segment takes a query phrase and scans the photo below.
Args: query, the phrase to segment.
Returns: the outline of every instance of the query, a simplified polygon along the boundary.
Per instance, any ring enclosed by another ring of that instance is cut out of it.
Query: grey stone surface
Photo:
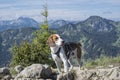
[[[8,67],[2,67],[4,68],[0,68],[0,80],[8,80],[12,79],[12,77],[10,73],[10,71]]]
[[[27,67],[16,76],[16,78],[22,77],[23,78],[33,78],[37,79],[42,78],[46,79],[50,77],[52,73],[52,70],[48,67],[45,68],[42,64],[32,64],[32,65]]]
[[[58,72],[54,72],[54,68],[52,72],[50,65],[49,67],[49,65],[36,64],[33,64],[33,65],[27,67],[19,73],[17,75],[14,79],[12,78],[10,73],[9,68],[6,67],[0,68],[0,80],[120,80],[120,66],[116,67],[115,66],[103,68],[97,68],[91,69],[79,70],[79,68],[78,67],[72,68],[74,69],[70,72],[58,74],[56,73]]]
[[[25,68],[21,65],[17,65],[15,68],[15,71],[19,73]]]
[[[57,78],[57,80],[75,80],[75,74],[72,72],[66,72],[68,73],[63,73],[58,75]]]

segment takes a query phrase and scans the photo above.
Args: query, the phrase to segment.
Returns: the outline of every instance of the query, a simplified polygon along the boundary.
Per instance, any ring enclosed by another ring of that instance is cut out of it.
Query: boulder
[[[4,68],[0,68],[0,74],[6,75],[11,73],[10,72],[10,71],[8,67],[2,67]]]
[[[110,73],[109,73],[108,77],[112,80],[114,79],[115,80],[120,80],[120,67],[115,67],[115,69],[114,67]]]
[[[52,78],[51,77],[52,73],[53,75],[51,67],[49,65],[46,64],[42,66],[45,67],[44,72],[43,70],[44,75],[41,76],[46,77]]]
[[[40,79],[28,78],[18,78],[16,79],[11,79],[14,80],[53,80],[51,79]]]
[[[45,65],[39,64],[32,64],[32,65],[27,67],[16,76],[16,78],[31,78],[38,79],[42,78],[45,79],[49,79],[50,75],[51,77],[52,72],[51,68],[48,66],[45,67]]]
[[[114,68],[109,68],[97,69],[83,70],[77,71],[76,69],[76,73],[77,77],[76,80],[120,80],[120,67],[112,67]]]
[[[4,79],[8,80],[12,78],[10,72],[9,68],[7,67],[2,67],[4,68],[0,68],[0,79],[3,79],[6,80]]]
[[[15,71],[18,73],[19,73],[25,68],[21,65],[19,65],[15,67]]]
[[[69,72],[65,73],[62,73],[57,76],[57,80],[75,80],[75,76],[76,77],[74,72]]]
[[[75,80],[93,80],[93,77],[97,76],[96,75],[96,70],[80,70],[77,74],[77,79]]]
[[[3,77],[3,80],[12,80],[13,79],[11,75],[7,75]]]

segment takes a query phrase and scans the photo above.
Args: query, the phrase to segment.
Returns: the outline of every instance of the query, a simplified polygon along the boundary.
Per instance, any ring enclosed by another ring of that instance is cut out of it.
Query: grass
[[[18,74],[13,67],[11,68],[10,69],[10,73],[14,76]]]
[[[113,64],[113,65],[116,64],[120,64],[120,56],[114,57],[109,57],[103,56],[105,57],[101,57],[95,60],[89,60],[85,63],[84,67],[89,68],[94,68],[98,66],[104,66],[105,68],[105,66]]]

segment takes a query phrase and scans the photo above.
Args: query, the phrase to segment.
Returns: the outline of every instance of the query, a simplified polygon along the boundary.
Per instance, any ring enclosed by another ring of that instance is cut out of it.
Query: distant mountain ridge
[[[89,58],[94,59],[100,57],[101,55],[112,56],[116,56],[120,54],[120,22],[116,21],[109,20],[98,16],[92,16],[87,19],[83,21],[80,21],[76,22],[76,23],[63,20],[53,21],[50,23],[49,23],[51,27],[49,28],[56,30],[57,33],[61,35],[66,42],[68,41],[81,42],[85,50],[85,52],[83,56],[83,59],[87,59]],[[37,23],[35,22],[36,24],[35,24],[30,27],[21,27],[17,29],[11,29],[0,32],[0,63],[1,65],[9,63],[12,56],[9,51],[12,46],[13,46],[14,42],[20,43],[21,42],[24,40],[32,40],[33,36],[32,33],[38,29],[36,26],[36,25]],[[30,22],[29,20],[22,18],[18,19],[21,23],[27,23],[26,21]],[[25,19],[25,22],[24,21]]]
[[[10,20],[2,21],[4,20],[0,21],[0,31],[2,31],[10,29],[16,29],[28,27],[38,28],[41,26],[39,25],[43,23],[42,22],[38,22],[31,18],[27,17],[19,17],[18,19]],[[51,29],[55,28],[59,28],[69,23],[69,21],[62,20],[58,20],[52,21],[50,19],[49,24],[49,28],[53,28]]]
[[[2,31],[10,29],[16,29],[26,27],[33,27],[38,28],[39,26],[38,22],[32,19],[33,18],[23,17],[19,17],[18,19],[5,21],[0,21],[0,31]]]
[[[119,55],[120,51],[120,24],[119,24],[116,22],[106,19],[103,18],[98,16],[92,16],[90,17],[84,21],[78,23],[74,25],[70,25],[70,24],[65,26],[65,28],[63,27],[57,31],[60,33],[63,33],[60,35],[64,36],[67,41],[78,41],[76,42],[81,41],[79,42],[83,43],[85,49],[87,53],[84,56],[84,58],[90,58],[94,59],[101,56],[102,55],[111,56],[115,56]]]
[[[69,24],[69,22],[64,20],[57,20],[55,21],[54,21],[50,23],[49,22],[49,27],[52,28],[59,28],[68,24]]]

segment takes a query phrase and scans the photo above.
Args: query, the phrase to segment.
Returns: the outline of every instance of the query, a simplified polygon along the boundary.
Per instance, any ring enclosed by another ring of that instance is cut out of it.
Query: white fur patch
[[[57,46],[61,46],[63,41],[63,39],[61,39],[59,35],[56,35],[58,38],[57,42],[56,40],[55,43]]]

